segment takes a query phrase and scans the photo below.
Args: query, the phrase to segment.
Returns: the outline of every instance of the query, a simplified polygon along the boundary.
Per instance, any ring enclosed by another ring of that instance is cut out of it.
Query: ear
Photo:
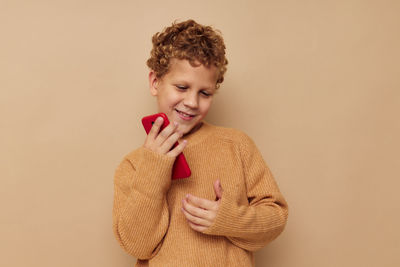
[[[152,70],[150,70],[149,75],[149,87],[151,95],[156,96],[158,94],[158,90],[159,78],[157,78],[156,73]]]

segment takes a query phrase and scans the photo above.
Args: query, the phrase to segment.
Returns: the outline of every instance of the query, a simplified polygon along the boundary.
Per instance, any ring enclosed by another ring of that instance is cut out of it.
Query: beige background
[[[133,266],[135,260],[123,252],[113,237],[111,226],[114,169],[125,154],[142,144],[145,136],[139,118],[155,111],[155,103],[148,92],[146,60],[151,47],[151,35],[176,19],[194,18],[201,23],[213,25],[224,33],[230,63],[225,82],[220,89],[208,118],[209,122],[243,130],[253,138],[265,157],[290,205],[290,214],[286,230],[278,239],[256,254],[257,266],[285,267],[340,266],[400,266],[400,195],[399,117],[400,111],[400,1],[390,1],[321,1],[315,0],[293,1],[142,1],[54,1],[0,0],[0,119],[1,170],[0,201],[0,266],[85,266]]]

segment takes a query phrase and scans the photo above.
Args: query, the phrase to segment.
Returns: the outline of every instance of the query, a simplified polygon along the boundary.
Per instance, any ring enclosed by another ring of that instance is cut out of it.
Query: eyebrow
[[[175,84],[188,86],[190,86],[193,85],[189,82],[185,80],[179,79],[178,79],[172,83]],[[213,84],[209,84],[211,85],[204,85],[200,86],[200,90],[213,90],[215,89],[215,85]]]

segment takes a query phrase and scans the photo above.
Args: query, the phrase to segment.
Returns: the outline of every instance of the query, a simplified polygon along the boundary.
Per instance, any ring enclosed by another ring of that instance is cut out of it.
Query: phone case
[[[183,153],[180,153],[176,158],[173,166],[172,175],[172,179],[180,179],[189,177],[191,175],[191,171],[185,157]],[[147,134],[149,133],[155,120],[159,117],[162,117],[164,121],[162,126],[161,127],[160,131],[162,131],[169,123],[168,117],[163,113],[157,113],[159,114],[155,114],[148,116],[142,118],[142,123]],[[173,147],[173,148],[177,146],[179,142],[176,142]]]

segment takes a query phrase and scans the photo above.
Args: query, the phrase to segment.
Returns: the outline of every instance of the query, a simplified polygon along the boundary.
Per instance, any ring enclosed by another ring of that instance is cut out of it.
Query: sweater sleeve
[[[268,167],[265,163],[260,153],[251,139],[246,136],[245,140],[241,145],[240,150],[246,183],[247,203],[242,203],[227,190],[223,192],[219,209],[216,219],[211,227],[203,233],[213,235],[226,236],[232,243],[248,251],[254,251],[263,247],[268,243],[276,238],[284,230],[288,215],[288,206],[279,189]]]
[[[139,148],[138,150],[125,157],[115,172],[114,183],[113,227],[114,234],[118,242],[126,252],[139,259],[149,259],[155,256],[161,246],[164,237],[167,231],[169,223],[169,214],[166,199],[166,193],[170,186],[171,182],[171,174],[174,158],[155,153],[145,148]]]

